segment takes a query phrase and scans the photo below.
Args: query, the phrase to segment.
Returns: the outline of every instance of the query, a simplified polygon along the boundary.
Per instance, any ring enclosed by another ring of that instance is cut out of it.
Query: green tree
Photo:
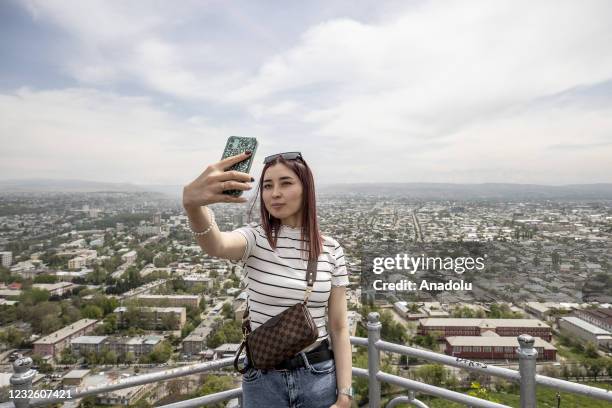
[[[67,348],[63,349],[60,355],[60,363],[63,364],[70,365],[76,363],[77,359],[78,358],[74,355],[73,355],[70,348]]]
[[[572,376],[578,380],[581,380],[583,376],[583,371],[579,364],[575,364],[571,366],[571,372]]]
[[[588,359],[594,359],[598,357],[598,350],[596,345],[592,342],[587,342],[586,346],[584,348],[584,353]]]
[[[150,408],[153,406],[147,401],[148,400],[144,397],[135,402],[134,407],[135,408]]]
[[[94,396],[85,396],[81,401],[79,405],[79,408],[95,408],[96,406],[95,401],[96,403],[96,397]]]
[[[83,318],[96,319],[101,319],[103,316],[103,310],[99,307],[93,304],[89,304],[91,305],[87,305],[82,309],[81,313],[83,317]]]
[[[0,281],[6,284],[12,283],[14,278],[11,274],[10,270],[0,265]]]
[[[39,355],[33,353],[32,358],[34,365],[38,366],[38,370],[42,373],[49,373],[53,372],[53,367]]]
[[[414,371],[415,377],[428,384],[438,386],[444,385],[450,376],[450,371],[442,365],[438,364],[427,364],[421,366]]]
[[[61,302],[61,312],[62,320],[65,325],[70,324],[77,321],[81,319],[81,313],[79,309],[73,305],[70,300],[65,300]]]
[[[584,364],[587,373],[596,381],[598,376],[604,371],[605,367],[605,363],[603,359],[597,358],[590,358],[585,361]]]
[[[608,357],[606,357],[604,361],[605,363],[605,369],[608,376],[612,377],[612,358]]]
[[[404,325],[395,321],[391,312],[387,310],[381,310],[375,307],[367,306],[368,305],[362,307],[361,313],[364,319],[363,321],[367,321],[367,317],[370,312],[378,312],[380,316],[380,321],[382,325],[381,332],[381,338],[387,341],[400,344],[405,344],[410,340],[406,329]]]
[[[8,344],[11,348],[21,348],[25,339],[23,332],[13,327],[9,327],[0,333],[0,343],[4,343]]]
[[[108,271],[101,265],[94,265],[93,270],[90,274],[87,275],[87,281],[92,284],[98,285],[104,283],[105,280],[108,275]]]
[[[37,304],[48,301],[50,296],[49,292],[46,290],[35,288],[26,291],[22,293],[20,301],[31,304]]]
[[[358,406],[364,406],[368,401],[368,378],[360,377],[353,377],[353,385],[356,395],[355,399]],[[367,350],[363,349],[359,349],[358,352],[353,354],[352,359],[354,367],[357,367],[367,369],[368,363]],[[381,362],[381,370],[388,373],[394,374],[395,372],[393,366],[389,363],[389,359],[383,358]],[[387,383],[381,383],[381,395],[387,395],[391,390],[391,384]]]
[[[204,379],[202,387],[197,391],[195,397],[207,395],[227,390],[234,388],[232,377],[224,376],[210,375],[206,375]],[[221,408],[225,407],[225,403],[218,403],[208,406],[215,408]]]
[[[201,312],[205,312],[207,309],[206,300],[203,296],[199,303],[199,305],[198,305]]]
[[[170,314],[164,314],[162,317],[161,325],[163,330],[176,330],[179,326],[179,319],[176,314],[172,314],[168,313]]]
[[[55,275],[45,274],[41,274],[39,275],[38,275],[34,278],[33,283],[45,283],[49,284],[56,283],[58,280],[56,276]]]
[[[562,362],[561,369],[561,375],[566,381],[569,380],[569,379],[571,375],[570,370],[567,364],[563,363]]]
[[[109,350],[104,353],[104,358],[103,356],[104,362],[105,364],[109,364],[113,365],[117,364],[118,358],[117,354],[113,351],[111,350]]]
[[[126,353],[124,359],[124,360],[128,365],[132,364],[136,361],[136,357],[134,353],[130,351],[131,352]]]
[[[207,337],[207,345],[211,348],[215,348],[225,343],[237,343],[241,341],[242,337],[241,324],[233,320],[223,325],[215,328]]]
[[[112,334],[116,332],[118,327],[117,315],[115,314],[110,314],[105,317],[103,325],[102,324],[104,334]]]
[[[153,260],[154,254],[149,248],[145,247],[137,250],[138,259],[140,259],[144,261],[144,262],[148,264],[153,263]]]
[[[495,402],[499,403],[500,401],[496,399],[491,396],[489,390],[478,382],[472,382],[470,386],[470,391],[468,391],[468,395],[478,398],[493,402]]]
[[[233,319],[234,318],[234,314],[233,309],[231,303],[227,302],[223,304],[222,309],[222,314],[225,318],[229,319]]]
[[[187,323],[181,330],[181,338],[185,338],[187,336],[193,331],[195,327],[194,326],[191,322],[187,322]]]
[[[162,363],[167,361],[171,357],[172,353],[172,348],[169,342],[164,340],[155,346],[152,351],[149,355],[149,360],[153,363]]]

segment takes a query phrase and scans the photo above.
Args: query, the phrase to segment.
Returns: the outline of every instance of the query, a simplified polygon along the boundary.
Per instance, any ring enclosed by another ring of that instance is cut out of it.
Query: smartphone
[[[230,136],[227,141],[222,157],[222,159],[239,154],[244,153],[247,149],[253,153],[246,159],[229,167],[226,171],[234,170],[246,173],[249,173],[256,151],[258,144],[256,138],[250,137]],[[244,192],[241,190],[224,190],[222,193],[238,197]]]

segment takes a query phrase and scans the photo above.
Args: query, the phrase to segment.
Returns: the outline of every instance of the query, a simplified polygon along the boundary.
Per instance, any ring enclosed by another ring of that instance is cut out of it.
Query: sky
[[[369,182],[530,183],[534,184],[612,183],[612,1],[316,1],[302,2],[254,1],[99,1],[9,0],[0,2],[0,179],[45,178],[152,184],[186,185],[219,159],[230,135],[256,137],[259,143],[252,172],[259,179],[264,156],[283,151],[301,151],[319,183]]]

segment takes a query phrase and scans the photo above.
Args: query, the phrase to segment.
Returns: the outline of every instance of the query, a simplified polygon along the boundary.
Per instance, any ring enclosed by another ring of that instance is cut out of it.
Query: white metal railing
[[[353,376],[369,378],[368,391],[369,407],[376,408],[381,407],[381,383],[385,382],[397,385],[408,390],[408,395],[396,397],[387,403],[386,407],[391,408],[401,403],[408,403],[420,408],[427,408],[427,405],[415,398],[414,392],[418,392],[460,403],[470,407],[495,408],[510,408],[503,405],[380,371],[380,352],[385,351],[413,357],[491,376],[503,378],[518,383],[520,387],[521,408],[536,408],[536,386],[543,386],[570,393],[583,395],[593,398],[612,402],[612,392],[604,389],[593,387],[536,374],[537,350],[533,347],[534,339],[528,335],[519,335],[519,371],[513,370],[388,342],[381,340],[380,335],[382,326],[377,312],[373,312],[368,315],[367,329],[368,338],[350,337],[351,344],[368,348],[368,369],[352,367]],[[90,387],[79,388],[71,390],[70,400],[144,384],[155,383],[173,378],[209,371],[233,365],[233,356],[211,362],[199,363],[153,373],[148,373]],[[31,358],[20,358],[13,363],[14,372],[10,380],[12,391],[23,390],[32,390],[32,381],[37,371],[31,368],[32,362]],[[234,398],[242,399],[241,387],[225,391],[166,405],[159,408],[194,408]],[[19,398],[6,403],[0,404],[0,408],[19,408],[36,407],[66,401],[66,399],[50,398],[33,399]]]

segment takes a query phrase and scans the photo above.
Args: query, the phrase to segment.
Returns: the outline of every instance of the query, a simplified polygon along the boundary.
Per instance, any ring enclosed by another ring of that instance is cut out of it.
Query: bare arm
[[[348,325],[346,291],[346,287],[342,286],[337,287],[332,287],[330,297],[328,303],[328,315],[330,332],[336,367],[337,387],[338,389],[351,387],[352,381],[352,357]],[[351,406],[351,401],[346,395],[340,394],[335,405],[337,407]]]
[[[210,232],[203,236],[195,236],[196,240],[203,251],[212,256],[225,259],[234,260],[238,260],[242,258],[247,246],[246,238],[239,233],[235,232],[224,232],[213,226]],[[207,229],[211,223],[209,212],[202,207],[192,208],[185,208],[193,230],[198,231],[202,231]]]

